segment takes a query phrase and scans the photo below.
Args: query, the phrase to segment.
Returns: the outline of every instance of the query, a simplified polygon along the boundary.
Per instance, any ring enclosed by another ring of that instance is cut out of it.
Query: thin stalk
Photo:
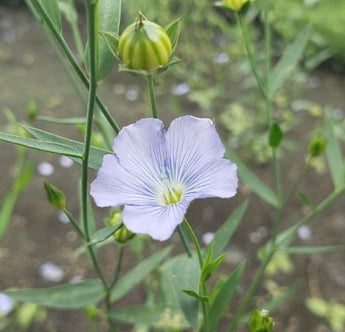
[[[186,228],[191,239],[195,247],[197,254],[199,262],[200,270],[204,269],[203,268],[204,262],[200,245],[196,236],[194,232],[187,219],[185,217],[183,223],[183,224],[185,228]],[[203,302],[202,303],[202,307],[204,319],[204,323],[203,328],[205,332],[208,332],[208,310],[207,303]],[[206,296],[207,295],[206,286],[204,280],[201,280],[204,278],[201,278],[200,282],[199,291],[202,296]]]
[[[251,70],[254,76],[258,87],[260,91],[264,98],[266,98],[266,93],[265,88],[258,74],[257,69],[256,62],[252,52],[251,53],[250,44],[248,38],[247,30],[246,29],[243,21],[243,17],[241,13],[236,12],[236,16],[238,24],[240,28],[244,45],[247,55],[250,64]]]
[[[151,74],[149,75],[147,75],[147,80],[150,97],[151,106],[152,116],[153,118],[157,118],[158,117],[157,112],[157,108],[155,92],[154,85],[153,75]]]
[[[63,211],[67,217],[68,219],[76,230],[83,240],[85,240],[85,236],[76,220],[75,220],[73,216],[68,210],[64,209]]]
[[[272,112],[270,103],[269,82],[270,71],[271,63],[271,38],[269,20],[269,0],[264,0],[264,29],[265,51],[265,80],[266,102],[266,108],[269,126],[270,128],[273,122]]]
[[[62,49],[65,55],[79,78],[85,86],[86,88],[90,89],[90,83],[88,79],[84,73],[79,65],[77,60],[65,41],[63,37],[56,28],[49,16],[46,12],[44,8],[38,0],[32,0],[39,14],[44,20],[47,25],[54,36],[59,45]],[[116,133],[119,133],[120,128],[113,118],[109,111],[99,96],[96,95],[96,102],[100,110]],[[30,0],[25,0],[29,7]]]
[[[275,244],[276,239],[279,229],[281,220],[284,213],[286,209],[288,203],[292,197],[295,193],[302,179],[306,173],[310,166],[310,164],[312,159],[310,156],[307,161],[299,173],[297,177],[293,183],[286,197],[283,201],[283,203],[279,210],[277,215],[274,221],[272,231],[272,243]]]
[[[84,49],[84,47],[81,38],[77,20],[70,24],[74,41],[77,49],[78,55],[83,62],[85,62]]]

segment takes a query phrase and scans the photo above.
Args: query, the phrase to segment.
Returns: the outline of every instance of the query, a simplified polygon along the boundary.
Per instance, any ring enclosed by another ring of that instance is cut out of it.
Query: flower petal
[[[236,166],[223,158],[225,150],[223,145],[215,129],[214,123],[208,119],[202,119],[189,116],[185,116],[177,119],[172,122],[167,132],[167,148],[170,159],[170,165],[171,171],[175,179],[183,183],[187,186],[187,191],[184,196],[189,200],[196,198],[210,197],[214,196],[221,197],[231,197],[236,193],[237,183]]]
[[[90,193],[93,197],[97,205],[101,207],[112,206],[118,206],[128,204],[146,205],[156,201],[156,194],[152,186],[151,181],[143,177],[138,177],[134,176],[126,169],[120,165],[118,156],[113,155],[106,155],[104,157],[102,165],[95,180],[91,184],[91,188]]]
[[[114,150],[119,159],[120,164],[134,176],[142,177],[146,178],[154,183],[159,183],[159,176],[165,168],[166,152],[166,140],[165,136],[166,132],[163,123],[159,119],[147,118],[138,121],[134,124],[128,126],[122,129],[114,141]]]
[[[101,207],[110,206],[116,206],[130,204],[138,205],[153,204],[157,201],[156,192],[160,182],[160,175],[165,168],[166,151],[165,130],[163,124],[160,120],[150,118],[141,120],[122,129],[114,141],[114,149],[117,155],[106,155],[96,178],[91,185],[91,194],[94,198],[97,205]]]
[[[166,240],[170,237],[177,226],[182,222],[189,204],[186,200],[178,204],[163,206],[125,206],[122,215],[125,226],[132,232],[137,233],[148,234],[154,239],[162,241]]]

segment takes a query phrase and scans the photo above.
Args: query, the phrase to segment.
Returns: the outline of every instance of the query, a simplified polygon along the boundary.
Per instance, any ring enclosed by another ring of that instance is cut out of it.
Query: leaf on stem
[[[165,29],[168,35],[171,42],[172,48],[172,52],[174,52],[178,42],[181,30],[183,18],[178,18],[167,26]]]
[[[223,284],[222,284],[214,298],[211,304],[209,312],[209,326],[208,324],[209,331],[217,331],[217,327],[219,322],[223,315],[228,310],[230,302],[238,286],[242,276],[245,264],[245,260],[229,275]]]
[[[60,309],[75,309],[85,307],[91,304],[95,304],[101,300],[104,296],[104,291],[103,286],[100,280],[87,280],[73,284],[66,284],[48,288],[32,289],[8,289],[4,293],[16,300],[26,302],[33,303],[42,306]]]
[[[236,155],[229,147],[229,146],[225,144],[226,148],[226,156],[233,162],[237,165],[239,177],[244,181],[244,183],[248,185],[252,190],[254,192],[262,199],[276,208],[280,208],[280,202],[278,196],[267,186],[253,173],[246,167]]]
[[[303,30],[290,45],[288,45],[283,55],[273,69],[269,76],[269,81],[268,94],[271,98],[277,90],[278,91],[282,86],[291,73],[295,68],[302,56],[311,32],[310,26],[306,26]]]
[[[114,234],[116,230],[118,230],[122,225],[122,223],[119,224],[115,226],[103,227],[105,228],[100,229],[93,234],[90,241],[89,245],[93,245],[104,241]]]
[[[37,0],[41,5],[44,9],[52,22],[57,30],[61,35],[62,32],[62,27],[60,11],[57,0]]]
[[[283,133],[278,123],[273,123],[270,129],[269,133],[269,137],[268,142],[269,140],[269,145],[273,148],[277,148],[280,144],[283,137]]]

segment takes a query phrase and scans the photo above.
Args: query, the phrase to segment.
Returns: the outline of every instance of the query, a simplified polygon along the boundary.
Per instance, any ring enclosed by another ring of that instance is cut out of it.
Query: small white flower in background
[[[186,83],[183,83],[176,85],[172,87],[170,91],[173,95],[177,96],[181,96],[187,94],[190,90],[190,88],[188,84]]]
[[[47,162],[42,162],[38,165],[37,169],[38,173],[43,176],[49,176],[53,174],[54,172],[54,167],[51,163]]]
[[[139,87],[135,85],[129,87],[125,94],[126,99],[129,101],[134,101],[138,99],[139,95]]]
[[[222,64],[227,63],[229,61],[229,57],[227,53],[223,52],[220,53],[215,55],[214,58],[215,63]]]
[[[64,275],[64,273],[62,269],[56,265],[50,262],[49,262],[42,264],[39,268],[39,273],[42,277],[44,280],[54,282],[59,282],[63,279]]]
[[[4,293],[0,293],[0,319],[1,317],[1,316],[5,316],[9,314],[12,310],[14,305],[14,300],[5,294]]]
[[[312,234],[311,230],[309,226],[302,226],[298,229],[297,233],[300,239],[305,240],[307,240],[311,238]]]
[[[63,211],[58,211],[57,215],[60,222],[65,223],[63,224],[68,224],[69,222],[69,220],[66,215]]]
[[[215,234],[212,232],[205,232],[207,233],[203,234],[202,239],[203,243],[206,245],[208,245],[214,238]]]
[[[59,160],[59,164],[63,167],[65,168],[69,168],[73,166],[74,162],[71,158],[64,156],[60,156]]]

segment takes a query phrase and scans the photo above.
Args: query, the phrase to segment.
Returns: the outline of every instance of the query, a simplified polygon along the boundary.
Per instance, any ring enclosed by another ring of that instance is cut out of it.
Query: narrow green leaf
[[[207,265],[206,264],[204,269],[203,267],[202,274],[202,280],[206,281],[210,279],[214,274],[220,266],[224,260],[226,256],[226,254],[224,253],[216,258],[215,260],[211,262]]]
[[[330,117],[327,117],[326,122],[326,137],[328,142],[326,150],[327,161],[329,165],[331,175],[334,187],[335,189],[339,188],[343,186],[345,182],[345,166],[341,151],[340,146],[334,132],[334,126],[333,122]]]
[[[338,245],[340,246],[326,246],[306,247],[294,247],[282,248],[281,251],[288,254],[300,254],[304,255],[323,254],[337,252],[345,250],[345,246],[344,246]]]
[[[116,284],[111,294],[111,300],[115,301],[121,298],[134,288],[138,284],[144,280],[151,271],[158,267],[162,260],[166,258],[169,254],[171,250],[171,247],[168,247],[163,250],[154,254],[137,265],[131,270],[124,275]]]
[[[278,123],[273,123],[270,129],[269,134],[269,145],[274,148],[277,148],[279,145],[283,137],[283,133]]]
[[[6,231],[8,227],[11,215],[16,202],[20,193],[26,186],[30,181],[32,177],[33,171],[33,164],[30,162],[22,172],[18,176],[12,186],[11,191],[7,193],[3,199],[2,203],[0,207],[0,239],[2,238]]]
[[[86,280],[79,283],[71,284],[66,284],[48,288],[34,289],[9,289],[4,292],[6,294],[14,299],[19,301],[32,303],[43,306],[60,309],[75,309],[99,302],[105,295],[102,283],[98,280]]]
[[[242,275],[244,270],[245,262],[242,262],[230,275],[221,286],[212,303],[211,304],[209,312],[209,331],[217,331],[217,327],[219,322],[223,315],[228,310],[230,302],[239,284]]]
[[[67,145],[72,148],[79,152],[79,158],[81,158],[83,152],[83,148],[84,144],[80,142],[69,139],[35,128],[28,126],[24,126],[22,127],[39,140],[52,142]],[[112,154],[112,152],[94,147],[91,146],[90,150],[89,163],[89,167],[95,170],[99,169],[102,163],[103,158],[105,154]]]
[[[223,224],[218,230],[215,235],[210,245],[213,245],[213,256],[219,256],[223,252],[225,248],[228,244],[233,234],[237,228],[245,213],[248,205],[248,200],[247,200],[239,206]]]
[[[209,298],[206,296],[199,295],[199,294],[192,290],[186,289],[188,290],[181,290],[188,295],[197,299],[198,301],[207,303],[208,301],[209,303]]]
[[[187,320],[193,329],[193,330],[197,330],[198,321],[199,301],[195,298],[187,295],[183,290],[186,289],[199,293],[200,267],[195,255],[189,257],[186,255],[180,255],[168,260],[161,268],[161,277],[162,281],[161,283],[165,299],[164,299],[167,304],[178,304]]]
[[[55,27],[60,34],[62,33],[62,28],[60,10],[59,11],[58,1],[56,0],[38,0],[46,12],[50,19],[53,23]]]
[[[136,306],[124,308],[119,308],[114,311],[110,313],[110,316],[115,319],[126,323],[133,324],[156,327],[157,328],[163,328],[170,324],[173,328],[178,329],[184,329],[188,326],[181,312],[178,307],[172,306],[165,306],[161,304],[146,304],[144,305]]]
[[[103,38],[112,54],[114,58],[117,57],[118,47],[119,41],[119,37],[113,33],[109,32],[101,32],[103,31],[99,32],[102,38]]]
[[[273,193],[273,191],[267,186],[253,173],[245,166],[231,149],[226,145],[226,156],[233,162],[237,165],[239,177],[243,180],[243,182],[249,186],[253,192],[254,192],[262,199],[276,208],[280,208],[280,203],[277,195]]]
[[[34,139],[24,137],[0,132],[0,140],[8,142],[14,144],[43,151],[64,155],[77,158],[81,158],[82,156],[79,151],[70,146],[57,143],[53,142],[45,141]]]
[[[86,118],[81,117],[77,118],[59,118],[44,116],[38,116],[37,119],[45,122],[57,124],[63,124],[70,125],[83,124],[86,122]]]
[[[98,31],[102,31],[111,32],[115,34],[115,35],[119,35],[119,31],[121,14],[121,0],[98,0]],[[97,36],[98,40],[97,61],[97,80],[99,81],[106,77],[110,72],[113,66],[114,62],[114,57],[107,44],[104,38],[100,38]],[[87,55],[88,53],[88,46],[87,48]],[[86,57],[88,60],[88,55]]]
[[[309,26],[306,26],[300,34],[296,38],[286,49],[283,55],[276,65],[272,71],[269,76],[269,80],[268,95],[273,96],[275,92],[279,90],[282,86],[285,81],[291,73],[295,68],[302,56],[305,47],[309,38],[311,30]]]
[[[168,35],[172,45],[172,50],[173,52],[176,48],[179,38],[181,30],[182,24],[182,18],[178,18],[167,26],[166,29],[165,29]]]
[[[114,232],[122,226],[122,223],[118,224],[120,225],[106,227],[99,230],[95,233],[93,234],[91,238],[90,245],[105,241],[107,239],[111,236],[112,236]]]

